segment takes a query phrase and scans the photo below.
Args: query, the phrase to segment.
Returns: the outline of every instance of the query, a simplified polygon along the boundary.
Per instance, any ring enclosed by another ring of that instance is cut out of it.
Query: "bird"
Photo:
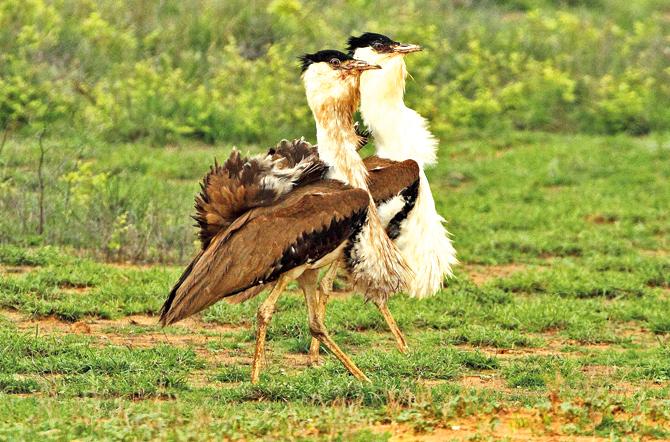
[[[445,219],[437,212],[424,167],[436,164],[438,141],[430,132],[427,121],[415,111],[404,104],[405,79],[407,75],[405,55],[423,50],[419,45],[401,43],[381,34],[368,32],[348,39],[347,50],[354,58],[380,65],[382,69],[363,73],[360,80],[361,105],[360,112],[369,134],[375,139],[375,154],[363,160],[370,172],[392,176],[398,173],[399,166],[412,160],[418,165],[417,180],[411,187],[399,189],[386,185],[386,189],[397,194],[389,198],[380,198],[371,191],[388,234],[398,247],[412,270],[413,278],[409,283],[408,292],[410,297],[423,298],[435,294],[442,288],[445,278],[453,275],[452,267],[458,263],[455,249],[444,225]],[[327,271],[320,284],[320,310],[325,310],[338,267],[336,262]],[[383,312],[384,317],[392,330],[399,350],[404,353],[408,350],[406,340],[397,326],[390,326],[393,319]],[[312,340],[310,347],[310,360],[318,360],[319,346],[318,341]]]
[[[404,104],[405,81],[407,74],[405,55],[423,50],[419,45],[401,43],[381,34],[365,33],[358,37],[351,37],[348,42],[348,52],[356,58],[382,66],[381,70],[365,73],[360,79],[361,105],[361,114],[365,124],[375,140],[375,152],[378,159],[400,162],[412,159],[418,164],[420,174],[418,195],[412,208],[404,214],[405,219],[399,219],[398,214],[408,207],[398,198],[385,204],[379,210],[383,220],[389,219],[393,229],[389,233],[412,269],[414,277],[407,292],[411,297],[422,298],[433,295],[442,288],[446,277],[453,276],[453,268],[458,262],[455,248],[444,225],[446,221],[438,212],[424,168],[436,164],[439,141],[430,131],[428,121],[414,110]]]
[[[330,350],[357,379],[370,380],[333,341],[323,323],[323,315],[319,315],[317,285],[318,269],[342,258],[356,283],[373,299],[383,299],[403,288],[412,276],[398,251],[386,234],[368,192],[366,168],[357,152],[359,140],[353,126],[353,114],[358,106],[358,81],[362,72],[377,67],[337,51],[326,50],[302,56],[302,75],[308,102],[317,123],[318,155],[305,141],[281,144],[272,154],[244,159],[235,150],[223,165],[216,164],[205,177],[196,204],[196,221],[200,228],[201,250],[185,270],[171,291],[161,310],[160,323],[168,325],[198,312],[224,298],[235,298],[242,301],[257,295],[266,287],[273,285],[271,292],[258,310],[258,322],[251,380],[258,383],[267,327],[274,311],[274,305],[290,280],[297,280],[305,294],[311,334]],[[303,150],[301,155],[280,154],[282,150]],[[347,126],[351,120],[350,131],[342,130],[342,121]]]

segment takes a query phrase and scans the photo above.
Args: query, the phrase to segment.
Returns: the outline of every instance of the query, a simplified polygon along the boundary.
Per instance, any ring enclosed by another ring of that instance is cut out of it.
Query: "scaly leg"
[[[398,349],[401,353],[405,353],[409,350],[405,339],[390,311],[388,308],[386,301],[375,301],[375,305],[377,306],[387,323],[396,341]]]
[[[267,328],[274,312],[276,302],[284,290],[289,281],[287,277],[281,276],[266,299],[261,305],[257,313],[258,322],[257,327],[255,348],[252,365],[251,380],[252,383],[258,383],[261,366],[263,362]]]
[[[310,331],[313,337],[315,337],[343,363],[350,373],[358,379],[362,381],[370,382],[370,380],[340,348],[331,338],[323,322],[323,320],[318,313],[319,304],[318,295],[316,289],[318,273],[311,270],[305,272],[299,279],[300,284],[304,291],[307,305]]]
[[[333,288],[333,284],[336,277],[339,266],[339,261],[334,261],[324,275],[319,284],[318,303],[318,312],[323,323],[325,317],[325,311],[328,300]],[[312,337],[310,342],[309,355],[310,364],[314,366],[319,364],[319,355],[320,343],[318,339],[314,337]]]

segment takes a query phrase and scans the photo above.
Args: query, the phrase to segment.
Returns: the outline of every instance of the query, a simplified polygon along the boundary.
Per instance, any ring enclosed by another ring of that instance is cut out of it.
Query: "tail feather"
[[[178,290],[190,274],[192,271],[195,265],[203,255],[204,251],[201,250],[186,268],[183,272],[176,284],[173,287],[170,292],[168,297],[161,308],[159,312],[160,316],[160,324],[163,326],[169,325],[167,322],[168,315],[176,296]]]
[[[284,140],[265,155],[249,158],[241,156],[239,152],[234,149],[224,164],[220,166],[216,161],[200,184],[201,189],[195,200],[195,219],[203,249],[207,247],[215,235],[230,226],[234,220],[249,210],[271,204],[294,188],[323,179],[329,168],[319,159],[317,149],[302,139],[291,142]]]

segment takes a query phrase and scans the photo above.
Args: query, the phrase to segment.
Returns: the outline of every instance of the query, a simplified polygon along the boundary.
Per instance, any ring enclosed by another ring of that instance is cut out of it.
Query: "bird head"
[[[380,69],[380,66],[361,60],[355,59],[351,56],[336,50],[323,50],[312,54],[306,54],[300,57],[303,81],[309,106],[315,114],[325,112],[331,112],[343,107],[348,110],[353,106],[352,113],[357,108],[359,97],[358,88],[361,73],[367,70]]]
[[[378,64],[384,67],[384,64],[395,59],[401,58],[410,53],[417,52],[422,50],[421,46],[414,44],[401,43],[393,40],[385,35],[367,32],[357,37],[353,36],[349,38],[347,50],[354,58],[367,61],[369,63]]]

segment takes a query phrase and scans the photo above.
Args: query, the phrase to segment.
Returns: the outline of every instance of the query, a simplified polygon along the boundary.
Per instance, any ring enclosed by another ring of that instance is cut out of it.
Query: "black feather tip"
[[[367,32],[357,37],[352,35],[348,40],[347,52],[351,55],[359,48],[372,47],[374,48],[379,47],[389,47],[397,43],[390,38],[382,34]]]
[[[334,50],[322,50],[312,54],[305,54],[299,57],[299,60],[301,64],[301,72],[305,72],[309,67],[313,63],[325,62],[329,62],[335,58],[341,62],[354,59],[350,56],[340,51]]]

